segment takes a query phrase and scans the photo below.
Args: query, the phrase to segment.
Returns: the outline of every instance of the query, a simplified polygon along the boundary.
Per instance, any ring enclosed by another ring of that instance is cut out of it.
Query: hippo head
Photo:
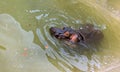
[[[50,30],[51,35],[55,36],[56,38],[63,39],[65,38],[64,34],[64,30],[60,29],[61,28],[51,27]]]
[[[62,29],[55,27],[51,27],[50,30],[51,35],[52,35],[57,38],[60,39],[66,40],[74,43],[77,42],[80,37],[78,35],[75,30],[70,27],[63,27]]]

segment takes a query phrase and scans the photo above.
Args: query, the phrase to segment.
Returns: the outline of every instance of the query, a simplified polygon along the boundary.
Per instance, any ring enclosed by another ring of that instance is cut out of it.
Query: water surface
[[[50,72],[48,71],[55,72],[103,72],[119,72],[120,66],[120,44],[119,46],[120,40],[120,34],[118,31],[120,30],[119,11],[119,6],[117,6],[119,1],[117,0],[108,0],[110,1],[104,0],[90,0],[86,1],[82,0],[58,0],[60,1],[54,0],[19,0],[21,1],[15,0],[5,0],[3,1],[1,0],[0,7],[0,57],[0,70],[3,72],[25,72],[27,71],[32,72],[36,71],[37,72]],[[85,23],[89,23],[93,24],[102,30],[104,37],[100,43],[90,45],[88,49],[79,47],[80,49],[76,51],[72,49],[71,50],[69,46],[64,45],[64,43],[52,37],[49,33],[49,28],[54,26],[55,27],[72,26],[70,27],[74,28],[78,29],[79,28],[81,24],[87,24]]]

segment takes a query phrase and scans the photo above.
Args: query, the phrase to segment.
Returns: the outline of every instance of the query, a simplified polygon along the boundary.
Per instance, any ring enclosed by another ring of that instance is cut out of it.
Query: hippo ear
[[[65,26],[64,25],[63,30],[69,28],[73,28],[70,26]]]

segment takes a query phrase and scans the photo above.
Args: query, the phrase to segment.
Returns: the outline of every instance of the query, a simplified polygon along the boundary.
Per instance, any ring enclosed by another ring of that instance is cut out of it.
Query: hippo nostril
[[[50,33],[52,34],[56,33],[56,29],[53,27],[50,28]]]
[[[60,37],[58,36],[60,35],[55,35],[56,38]]]

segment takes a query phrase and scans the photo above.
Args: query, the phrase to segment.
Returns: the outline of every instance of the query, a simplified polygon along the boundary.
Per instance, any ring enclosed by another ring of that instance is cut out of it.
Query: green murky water
[[[120,1],[116,0],[86,0],[88,1],[80,0],[18,0],[5,0],[3,1],[1,0],[0,5],[0,71],[3,72],[57,72],[119,72],[120,68],[120,37],[120,32],[119,34],[120,26],[119,27],[120,22],[119,12],[120,8],[119,5]],[[81,24],[85,24],[86,23],[90,23],[95,25],[99,27],[102,31],[104,35],[104,37],[102,41],[98,45],[94,44],[87,49],[82,49],[76,52],[68,47],[64,46],[61,42],[51,37],[49,33],[49,28],[53,26],[57,27],[70,26],[74,28],[79,28]]]

